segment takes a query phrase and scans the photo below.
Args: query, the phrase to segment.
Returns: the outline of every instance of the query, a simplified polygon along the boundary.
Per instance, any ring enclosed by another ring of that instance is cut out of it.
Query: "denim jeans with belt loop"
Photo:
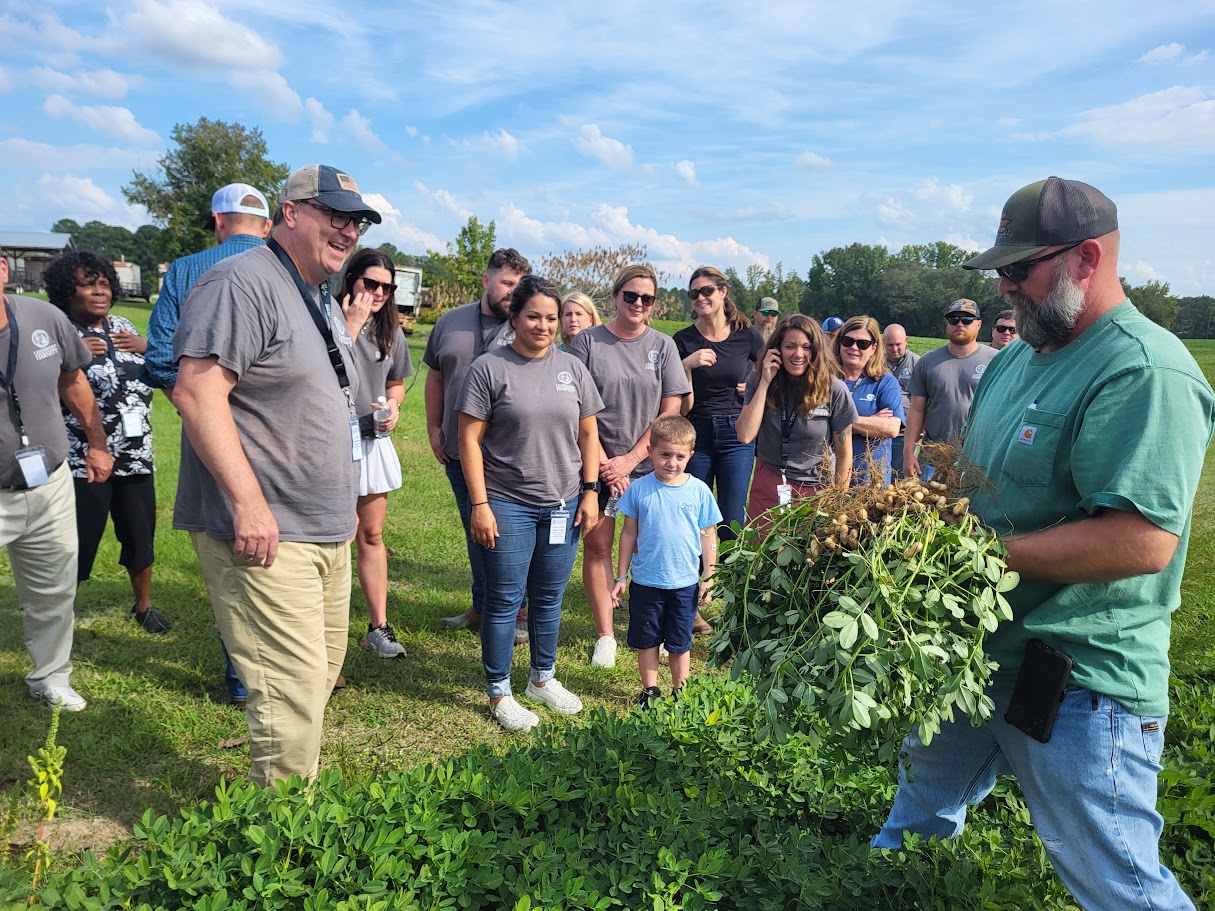
[[[743,444],[738,439],[736,425],[739,414],[735,412],[727,413],[697,414],[693,412],[688,417],[696,431],[695,451],[687,465],[687,471],[705,483],[715,494],[723,519],[719,529],[719,537],[724,540],[734,539],[734,533],[728,526],[733,520],[744,526],[746,519],[746,507],[755,455],[755,443]]]

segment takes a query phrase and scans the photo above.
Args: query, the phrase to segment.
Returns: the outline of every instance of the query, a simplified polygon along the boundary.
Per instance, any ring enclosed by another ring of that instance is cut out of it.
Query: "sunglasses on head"
[[[997,332],[1004,333],[1009,333],[1016,334],[1016,329],[1015,325],[997,324],[994,327]]]
[[[1014,283],[1020,283],[1026,279],[1030,271],[1037,265],[1055,258],[1079,246],[1084,241],[1079,241],[1048,254],[1033,259],[1025,260],[995,269],[998,275]]]
[[[690,301],[695,302],[702,296],[707,297],[717,290],[717,286],[710,284],[701,287],[697,289],[692,289],[687,292],[688,297]]]
[[[843,348],[850,348],[854,346],[861,351],[865,351],[872,347],[875,343],[870,339],[860,339],[844,336],[839,339],[840,346]]]
[[[389,282],[384,282],[371,279],[364,277],[360,277],[362,282],[367,291],[373,293],[382,288],[386,294],[392,294],[397,288],[396,284]]]
[[[625,303],[631,305],[635,303],[640,299],[643,307],[650,307],[654,305],[656,299],[655,295],[649,294],[643,294],[628,290],[622,290],[621,296]]]
[[[971,315],[951,315],[946,317],[946,322],[952,325],[964,324],[968,326],[978,320],[978,317]]]

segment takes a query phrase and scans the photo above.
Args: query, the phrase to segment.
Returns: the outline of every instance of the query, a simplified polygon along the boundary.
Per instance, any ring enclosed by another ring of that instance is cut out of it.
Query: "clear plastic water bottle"
[[[619,514],[618,505],[620,496],[613,487],[609,501],[605,505],[603,513],[604,517],[614,519]]]
[[[387,425],[391,415],[391,411],[387,405],[387,401],[385,396],[379,396],[376,401],[376,406],[373,412],[373,419],[376,438],[384,438],[389,436],[389,431]]]

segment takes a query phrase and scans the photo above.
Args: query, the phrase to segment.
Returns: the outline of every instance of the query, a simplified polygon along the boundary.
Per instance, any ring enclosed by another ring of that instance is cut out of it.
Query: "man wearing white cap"
[[[346,656],[351,584],[349,540],[355,535],[361,438],[356,406],[362,392],[342,311],[332,305],[327,278],[341,269],[366,229],[382,217],[363,200],[353,177],[330,166],[310,165],[293,172],[282,189],[268,245],[220,262],[200,280],[183,307],[173,347],[180,371],[173,399],[200,465],[197,472],[183,462],[173,527],[190,531],[218,626],[237,671],[246,687],[252,781],[265,786],[294,775],[312,778],[318,769],[324,707]]]
[[[246,183],[233,183],[220,188],[212,197],[211,215],[205,226],[214,231],[217,246],[175,260],[166,272],[158,298],[149,320],[144,364],[140,368],[140,380],[153,388],[160,388],[171,402],[177,379],[177,369],[173,354],[173,342],[180,315],[181,306],[198,280],[214,265],[227,258],[265,244],[265,238],[270,229],[270,208],[261,190]],[[241,709],[246,705],[247,693],[225,651],[225,681],[230,701]],[[181,444],[182,462],[197,460],[183,432]]]

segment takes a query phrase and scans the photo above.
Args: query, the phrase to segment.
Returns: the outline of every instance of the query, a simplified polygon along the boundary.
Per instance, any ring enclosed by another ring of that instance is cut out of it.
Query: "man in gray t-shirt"
[[[918,476],[920,468],[916,447],[922,433],[925,440],[957,444],[974,392],[987,366],[996,355],[995,350],[976,341],[982,324],[977,304],[973,300],[961,299],[951,303],[946,311],[947,344],[921,357],[912,372],[909,388],[910,402],[906,424],[906,443],[903,455],[903,471],[906,476]]]
[[[887,368],[894,375],[900,386],[905,416],[910,410],[910,396],[909,389],[911,376],[915,366],[919,359],[919,355],[909,349],[907,334],[903,326],[894,322],[886,327],[883,333],[883,344]],[[893,477],[900,477],[902,472],[905,432],[905,427],[901,427],[898,436],[892,440],[891,465]]]
[[[61,703],[63,711],[81,711],[87,703],[70,685],[78,548],[73,481],[67,463],[68,439],[60,407],[61,401],[82,425],[88,440],[86,466],[88,481],[106,481],[113,463],[93,392],[81,369],[93,359],[64,313],[44,301],[22,297],[5,297],[0,308],[0,546],[7,546],[14,583],[24,616],[25,641],[33,666],[25,679],[31,695],[51,706]],[[0,251],[0,289],[8,280],[8,262]]]
[[[203,470],[182,485],[173,525],[190,530],[220,631],[238,673],[249,691],[246,713],[250,734],[251,780],[266,785],[295,773],[310,778],[317,772],[324,706],[341,668],[346,649],[351,581],[349,541],[354,535],[361,444],[355,405],[359,395],[350,338],[328,295],[327,276],[339,271],[368,225],[381,217],[364,202],[352,177],[329,166],[312,165],[294,171],[283,188],[269,245],[223,260],[198,282],[184,305],[175,338],[178,380],[173,400]]]
[[[445,468],[465,531],[472,578],[470,606],[465,612],[442,620],[445,628],[479,630],[484,599],[484,575],[478,553],[469,534],[471,503],[459,458],[457,401],[472,362],[486,352],[510,343],[514,337],[507,322],[507,314],[511,293],[522,277],[531,273],[530,263],[514,249],[504,248],[493,252],[482,277],[483,293],[481,300],[455,308],[440,316],[428,339],[423,361],[428,368],[425,384],[425,408],[429,441],[435,457]],[[516,625],[516,643],[527,642],[525,606]]]

